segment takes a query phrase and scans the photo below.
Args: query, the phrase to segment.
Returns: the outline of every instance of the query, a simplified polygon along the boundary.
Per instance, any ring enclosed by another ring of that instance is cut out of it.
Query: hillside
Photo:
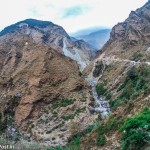
[[[37,25],[35,30],[25,26],[25,27],[17,29],[0,37],[0,94],[0,128],[1,136],[7,135],[8,140],[23,142],[18,148],[19,150],[25,141],[31,141],[30,144],[34,141],[40,142],[43,146],[50,146],[65,145],[74,134],[74,130],[72,131],[73,126],[80,126],[77,128],[78,132],[83,130],[94,121],[96,116],[91,116],[89,111],[87,108],[92,99],[90,88],[87,83],[81,75],[77,62],[67,57],[57,49],[54,49],[46,43],[38,42],[39,38],[39,30],[37,30]],[[29,30],[33,36],[26,34]]]

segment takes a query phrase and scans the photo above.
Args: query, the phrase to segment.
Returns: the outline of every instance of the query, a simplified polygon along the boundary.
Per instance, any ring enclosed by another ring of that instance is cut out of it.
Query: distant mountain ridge
[[[110,36],[111,29],[100,29],[102,30],[95,31],[90,33],[86,35],[81,35],[74,38],[76,38],[80,40],[82,39],[83,40],[88,43],[94,48],[98,50],[100,50],[105,43],[106,43]]]

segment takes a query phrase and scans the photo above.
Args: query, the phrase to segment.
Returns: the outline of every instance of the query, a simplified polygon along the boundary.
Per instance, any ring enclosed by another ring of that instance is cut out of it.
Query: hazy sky
[[[52,21],[54,23],[63,26],[66,31],[70,33],[78,30],[87,28],[91,27],[100,26],[112,27],[113,26],[117,23],[125,20],[128,16],[131,11],[131,10],[135,10],[145,4],[148,0],[0,0],[0,20],[1,18],[0,25],[0,30],[9,25],[28,18],[32,18],[36,19]]]

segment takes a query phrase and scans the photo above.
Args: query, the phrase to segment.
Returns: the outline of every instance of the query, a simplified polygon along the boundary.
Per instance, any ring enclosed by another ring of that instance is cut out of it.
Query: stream
[[[96,80],[92,80],[88,78],[85,80],[87,80],[89,84],[92,88],[92,92],[94,100],[95,100],[95,104],[94,108],[90,106],[89,109],[89,110],[94,111],[101,114],[101,115],[103,119],[107,117],[111,112],[109,105],[109,103],[105,98],[105,97],[98,96],[97,91],[96,93],[96,89],[97,81]]]

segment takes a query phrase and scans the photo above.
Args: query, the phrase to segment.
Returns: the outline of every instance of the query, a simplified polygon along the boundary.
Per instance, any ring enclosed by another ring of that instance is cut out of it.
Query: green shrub
[[[111,100],[109,103],[110,107],[114,110],[115,109],[124,102],[122,101],[124,100],[117,98],[119,99],[117,99],[113,101]]]
[[[106,88],[105,90],[103,83],[102,85],[101,83],[96,86],[96,91],[98,95],[104,95],[105,91],[106,93]]]
[[[52,102],[52,107],[51,105],[52,109],[55,109],[59,107],[65,107],[72,104],[77,100],[73,99],[62,99],[60,100],[56,100]]]
[[[118,130],[121,126],[123,124],[124,120],[123,118],[120,118],[112,115],[108,118],[110,119],[106,122],[108,123],[102,124],[97,125],[97,128],[95,129],[99,136],[100,135],[101,135],[113,132],[116,130]]]
[[[96,141],[97,145],[100,146],[104,146],[106,143],[106,139],[104,135],[99,135],[101,136],[97,136]]]
[[[80,99],[81,102],[86,102],[86,99]]]
[[[134,58],[132,60],[136,61],[140,60],[140,59],[143,55],[141,53],[137,52],[135,52],[132,57]]]
[[[86,128],[86,134],[91,132],[93,130],[94,126],[95,125],[88,125]]]
[[[111,93],[106,93],[106,99],[109,100],[110,100],[112,96],[111,97]]]
[[[77,100],[74,99],[62,99],[60,102],[60,107],[65,107],[72,104]]]
[[[124,131],[124,133],[121,139],[122,143],[122,149],[125,150],[140,150],[144,146],[150,142],[150,109],[146,108],[145,108],[143,112],[131,118],[127,118],[125,121],[124,125],[120,128],[120,131]]]
[[[52,118],[56,118],[58,115],[58,113],[54,111],[53,113],[52,111]]]
[[[84,108],[80,108],[76,109],[75,114],[79,114],[80,113],[85,112],[86,108],[87,107],[82,107]]]
[[[68,114],[70,115],[65,115],[61,116],[62,119],[68,121],[66,120],[73,119],[74,119],[75,114]]]

